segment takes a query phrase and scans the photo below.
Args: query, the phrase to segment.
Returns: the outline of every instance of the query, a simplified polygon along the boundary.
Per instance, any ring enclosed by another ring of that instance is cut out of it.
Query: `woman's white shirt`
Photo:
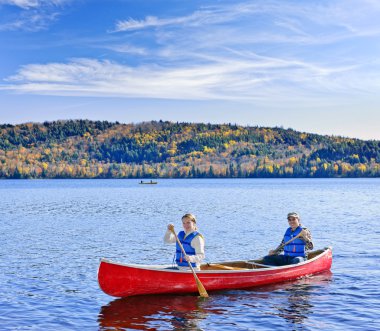
[[[204,240],[202,236],[203,235],[198,235],[191,241],[190,245],[194,248],[195,252],[195,255],[190,255],[189,254],[190,262],[195,263],[197,263],[196,264],[198,268],[202,261],[205,257],[204,248]],[[176,242],[176,239],[173,233],[169,230],[167,230],[164,237],[164,242],[167,244],[172,244]],[[193,232],[185,234],[185,238],[190,234]]]

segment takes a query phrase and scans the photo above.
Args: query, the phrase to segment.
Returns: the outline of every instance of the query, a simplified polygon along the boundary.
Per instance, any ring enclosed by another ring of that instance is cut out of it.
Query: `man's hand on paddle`
[[[174,231],[174,225],[172,224],[168,224],[167,229],[170,231]]]
[[[306,240],[308,235],[307,231],[303,230],[299,233],[299,238],[303,240]]]

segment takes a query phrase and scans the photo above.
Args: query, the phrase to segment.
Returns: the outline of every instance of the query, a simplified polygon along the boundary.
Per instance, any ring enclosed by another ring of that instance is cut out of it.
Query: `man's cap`
[[[290,212],[289,214],[288,212],[287,218],[292,217],[300,219],[299,215],[297,214],[299,213],[294,212]]]

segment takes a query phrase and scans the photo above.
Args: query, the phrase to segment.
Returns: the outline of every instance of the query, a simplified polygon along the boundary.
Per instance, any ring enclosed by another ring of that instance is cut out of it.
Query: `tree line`
[[[155,121],[132,124],[123,124],[116,122],[80,120],[70,120],[39,123],[27,123],[18,125],[0,124],[0,178],[204,178],[245,177],[249,178],[276,177],[380,177],[380,141],[371,140],[367,141],[343,137],[327,136],[295,131],[291,129],[250,126],[239,126],[235,124],[183,123],[163,121]]]

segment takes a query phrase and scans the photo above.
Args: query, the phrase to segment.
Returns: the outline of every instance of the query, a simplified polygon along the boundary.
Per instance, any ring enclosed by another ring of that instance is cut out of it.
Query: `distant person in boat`
[[[307,251],[313,249],[313,245],[311,233],[307,228],[302,226],[300,222],[300,216],[294,212],[290,212],[287,216],[289,227],[286,231],[283,239],[280,245],[274,250],[270,250],[268,255],[264,257],[263,261],[265,265],[279,266],[292,264],[296,264],[305,261],[307,258]],[[298,238],[287,244],[286,243],[291,240],[298,235]],[[279,255],[282,251],[284,254]]]
[[[175,259],[177,264],[180,269],[185,268],[189,269],[188,262],[190,262],[193,268],[199,270],[201,262],[205,258],[204,247],[204,239],[202,235],[197,230],[196,219],[194,215],[190,214],[185,214],[182,218],[183,231],[178,232],[178,237],[186,253],[184,257],[174,235],[171,230],[174,229],[174,225],[170,223],[167,227],[167,230],[164,237],[164,242],[168,244],[176,243],[176,252]]]

